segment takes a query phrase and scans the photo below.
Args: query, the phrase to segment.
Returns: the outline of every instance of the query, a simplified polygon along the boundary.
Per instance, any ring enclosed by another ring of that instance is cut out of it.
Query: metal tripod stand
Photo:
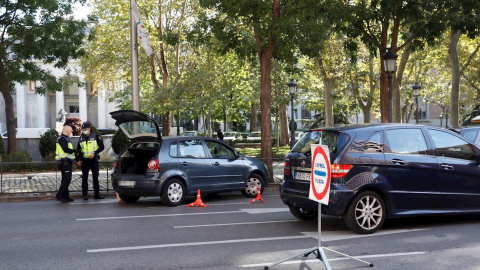
[[[331,270],[328,260],[325,254],[324,249],[328,250],[335,253],[348,258],[367,264],[371,267],[373,267],[373,264],[357,258],[339,252],[322,246],[321,241],[321,203],[318,203],[318,245],[315,247],[292,256],[287,258],[280,261],[275,262],[264,267],[264,269],[268,269],[271,267],[292,259],[301,255],[304,257],[308,257],[310,254],[314,254],[316,258],[323,262],[327,270]]]

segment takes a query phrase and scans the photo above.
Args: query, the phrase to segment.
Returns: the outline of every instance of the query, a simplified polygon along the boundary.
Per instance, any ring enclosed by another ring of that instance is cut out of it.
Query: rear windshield
[[[312,131],[305,132],[303,136],[299,140],[292,149],[291,152],[303,153],[304,154],[309,154],[311,150],[310,145],[313,144],[318,144],[327,145],[331,154],[334,154],[340,151],[345,146],[349,139],[347,134],[342,133],[335,131],[325,131],[318,130]]]
[[[142,136],[146,136],[157,137],[157,134],[155,126],[152,122],[146,121],[136,121],[132,122],[128,122],[120,124],[119,126],[122,130],[129,138],[133,138]]]

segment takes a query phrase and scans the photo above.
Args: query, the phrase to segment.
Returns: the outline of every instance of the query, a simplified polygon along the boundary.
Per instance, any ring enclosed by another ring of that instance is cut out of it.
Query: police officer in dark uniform
[[[91,133],[91,124],[88,120],[82,124],[82,134],[79,139],[77,148],[81,150],[80,154],[77,157],[77,164],[82,170],[82,192],[84,200],[88,200],[88,174],[91,169],[92,173],[94,193],[94,199],[102,199],[106,198],[99,193],[99,182],[98,178],[99,172],[99,153],[104,150],[104,144],[102,139],[100,135],[95,133]]]
[[[69,125],[63,127],[62,133],[57,140],[56,145],[56,161],[57,165],[60,169],[62,178],[60,187],[56,195],[56,199],[64,203],[75,201],[69,197],[68,187],[71,181],[72,175],[72,164],[74,159],[75,161],[74,153],[78,153],[81,151],[78,149],[73,149],[73,145],[70,140],[73,131],[71,126],[67,126]]]

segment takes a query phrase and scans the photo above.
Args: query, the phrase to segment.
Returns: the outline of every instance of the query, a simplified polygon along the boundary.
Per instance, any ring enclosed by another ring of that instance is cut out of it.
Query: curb
[[[35,201],[40,201],[55,200],[55,193],[49,193],[43,194],[33,193],[28,195],[22,194],[12,194],[4,195],[0,196],[0,202],[14,202]],[[274,192],[278,192],[279,188],[277,183],[270,183],[271,186],[265,188],[265,191]],[[102,192],[101,194],[107,198],[116,198],[116,192]],[[81,193],[71,193],[70,196],[72,199],[79,200],[83,200],[83,197]],[[93,199],[93,194],[89,195],[89,199]]]

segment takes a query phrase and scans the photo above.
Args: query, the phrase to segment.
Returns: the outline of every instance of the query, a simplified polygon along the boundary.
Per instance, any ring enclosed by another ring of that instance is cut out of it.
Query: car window
[[[235,156],[234,152],[225,146],[216,142],[212,141],[206,141],[207,147],[209,150],[212,157],[213,158],[220,158],[225,159],[234,158]]]
[[[204,149],[200,140],[182,140],[184,141],[180,141],[179,146],[180,156],[183,157],[203,158],[207,157],[206,156]]]
[[[178,157],[177,142],[172,142],[170,145],[169,151],[169,155],[172,157]]]
[[[380,132],[376,132],[369,138],[363,149],[364,152],[383,152],[383,140],[382,133]]]
[[[304,134],[295,145],[290,152],[295,152],[307,154],[311,152],[310,145],[313,144],[318,144],[327,145],[331,155],[341,150],[345,146],[349,139],[348,135],[341,133],[337,131],[326,131],[317,130],[313,131],[309,131]]]
[[[386,135],[390,146],[391,152],[395,153],[410,154],[428,154],[428,148],[424,137],[421,129],[417,128],[410,128],[408,129],[392,129],[386,131]]]
[[[465,137],[468,140],[472,142],[475,142],[476,138],[477,140],[477,135],[479,131],[477,130],[464,130],[466,131],[461,131],[461,135]]]
[[[439,157],[440,156],[460,159],[471,160],[475,160],[476,158],[474,146],[466,141],[451,134],[438,130],[433,130],[429,129],[429,132],[436,147],[438,152]]]

